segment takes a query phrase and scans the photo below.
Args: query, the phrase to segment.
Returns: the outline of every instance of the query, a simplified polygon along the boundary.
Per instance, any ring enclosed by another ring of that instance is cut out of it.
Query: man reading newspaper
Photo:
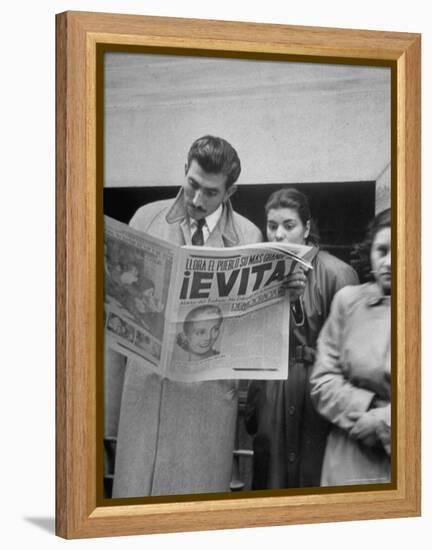
[[[113,492],[113,497],[123,497],[199,493],[228,491],[231,477],[232,457],[237,416],[237,380],[216,380],[186,383],[163,378],[140,365],[139,361],[132,361],[126,367],[120,413]],[[129,223],[131,227],[174,244],[216,247],[230,247],[262,242],[262,234],[256,226],[233,210],[229,198],[237,190],[235,185],[240,173],[240,161],[234,148],[223,139],[205,135],[192,144],[186,163],[184,184],[176,198],[149,204],[139,208]],[[108,349],[105,357],[106,369],[110,370],[125,359],[118,353]],[[302,283],[298,279],[293,285]]]

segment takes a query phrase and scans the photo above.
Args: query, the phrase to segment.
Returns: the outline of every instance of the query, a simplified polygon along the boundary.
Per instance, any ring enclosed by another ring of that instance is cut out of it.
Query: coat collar
[[[390,303],[391,297],[383,294],[380,288],[377,283],[373,282],[367,285],[367,299],[366,304],[371,307],[377,306],[381,304]]]
[[[214,229],[214,232],[219,231],[225,246],[229,247],[238,245],[240,241],[239,236],[235,227],[234,218],[234,211],[229,199],[222,204],[224,205],[222,214],[217,225]],[[184,202],[184,190],[181,188],[166,216],[166,220],[168,224],[180,223],[188,221],[188,216]]]

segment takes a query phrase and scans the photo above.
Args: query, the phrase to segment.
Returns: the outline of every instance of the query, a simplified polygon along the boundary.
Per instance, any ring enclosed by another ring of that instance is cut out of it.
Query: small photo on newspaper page
[[[114,348],[127,355],[131,353],[144,360],[152,366],[159,368],[165,324],[165,313],[172,268],[173,254],[169,248],[151,238],[143,238],[125,225],[107,218],[105,227],[104,258],[105,280],[105,314],[104,319],[106,336]]]

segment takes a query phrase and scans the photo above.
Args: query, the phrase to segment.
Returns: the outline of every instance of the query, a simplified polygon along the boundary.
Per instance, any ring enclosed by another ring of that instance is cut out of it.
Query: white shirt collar
[[[221,203],[218,208],[215,211],[205,218],[206,220],[206,224],[209,230],[210,234],[216,226],[222,214],[223,207]]]

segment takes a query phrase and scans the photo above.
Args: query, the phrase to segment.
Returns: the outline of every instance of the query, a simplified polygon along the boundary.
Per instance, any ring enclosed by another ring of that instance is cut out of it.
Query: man
[[[138,364],[130,363],[125,373],[118,431],[113,497],[123,497],[216,492],[229,490],[237,412],[237,381],[226,380],[185,383],[175,382],[147,372]],[[130,223],[131,227],[179,245],[189,244],[222,247],[250,244],[262,241],[262,234],[256,226],[233,210],[229,199],[235,191],[241,168],[237,153],[226,140],[212,136],[205,136],[193,142],[186,161],[184,183],[176,198],[148,204],[137,210]],[[111,366],[120,357],[109,351],[105,359]]]
[[[185,169],[185,180],[182,188],[175,199],[160,201],[141,207],[131,219],[130,226],[149,234],[180,245],[193,244],[222,247],[241,245],[262,241],[262,236],[257,227],[244,217],[233,211],[229,198],[237,189],[235,184],[240,174],[241,169],[240,160],[234,148],[225,140],[209,136],[204,136],[193,143],[189,151]],[[197,230],[203,233],[202,243],[200,236],[194,236]]]

